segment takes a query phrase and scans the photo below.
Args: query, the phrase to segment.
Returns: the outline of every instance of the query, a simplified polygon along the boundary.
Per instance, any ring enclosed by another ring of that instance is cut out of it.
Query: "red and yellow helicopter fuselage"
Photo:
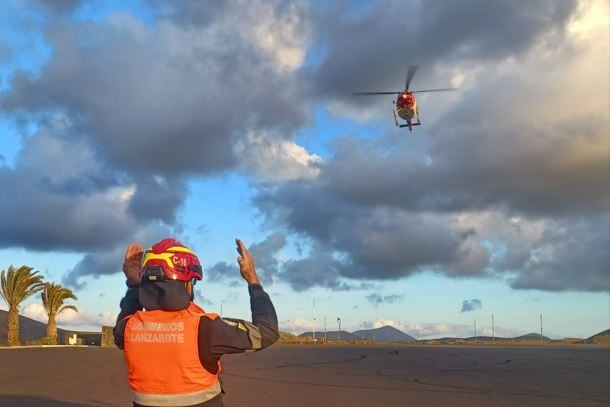
[[[405,121],[409,121],[413,119],[417,114],[417,104],[416,99],[414,94],[410,92],[403,92],[398,95],[396,101],[396,114]]]

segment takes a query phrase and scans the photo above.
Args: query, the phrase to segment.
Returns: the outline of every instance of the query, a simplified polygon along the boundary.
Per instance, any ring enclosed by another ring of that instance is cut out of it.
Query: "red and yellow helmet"
[[[166,238],[157,243],[146,250],[143,256],[140,271],[140,280],[155,282],[156,281],[182,281],[187,282],[193,280],[202,280],[202,268],[198,258],[195,253],[178,241],[174,239]]]

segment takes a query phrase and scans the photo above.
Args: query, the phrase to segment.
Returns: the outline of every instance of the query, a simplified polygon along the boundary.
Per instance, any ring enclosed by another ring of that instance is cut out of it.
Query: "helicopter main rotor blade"
[[[401,91],[389,91],[387,92],[359,92],[353,93],[353,96],[374,95],[379,95],[398,94],[403,92]]]
[[[416,93],[435,92],[454,91],[459,90],[456,88],[441,88],[437,89],[432,89],[416,90],[410,92],[412,93]]]
[[[405,86],[405,90],[407,90],[408,92],[410,84],[415,74],[419,67],[419,65],[410,65],[408,68],[406,78]]]

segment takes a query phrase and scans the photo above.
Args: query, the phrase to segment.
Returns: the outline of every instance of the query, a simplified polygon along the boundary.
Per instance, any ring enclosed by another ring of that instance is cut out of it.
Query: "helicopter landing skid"
[[[420,126],[421,124],[421,123],[418,119],[418,122],[408,122],[405,124],[400,124],[399,126],[397,122],[397,126],[400,128],[403,128],[408,127],[410,132],[411,130],[412,132],[412,127],[415,126]]]

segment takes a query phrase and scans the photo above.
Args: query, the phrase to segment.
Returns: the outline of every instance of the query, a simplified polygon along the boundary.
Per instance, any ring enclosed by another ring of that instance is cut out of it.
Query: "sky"
[[[610,32],[607,0],[538,0],[525,3],[510,0],[400,1],[195,1],[7,0],[0,5],[0,270],[28,264],[47,278],[74,289],[80,311],[59,316],[59,327],[90,330],[114,323],[125,288],[121,265],[126,245],[136,240],[146,247],[165,237],[175,237],[196,250],[204,268],[204,280],[197,285],[197,300],[207,311],[249,320],[248,292],[237,268],[234,238],[240,237],[249,247],[264,285],[276,307],[282,331],[336,330],[338,317],[346,331],[391,325],[419,338],[474,335],[490,335],[492,313],[498,337],[539,332],[542,313],[545,334],[554,338],[586,337],[610,327]],[[408,65],[421,66],[410,87],[417,89],[459,87],[456,92],[417,94],[423,125],[411,131],[394,127],[391,96],[353,97],[353,92],[402,90]],[[46,322],[39,296],[21,305],[23,315]]]

